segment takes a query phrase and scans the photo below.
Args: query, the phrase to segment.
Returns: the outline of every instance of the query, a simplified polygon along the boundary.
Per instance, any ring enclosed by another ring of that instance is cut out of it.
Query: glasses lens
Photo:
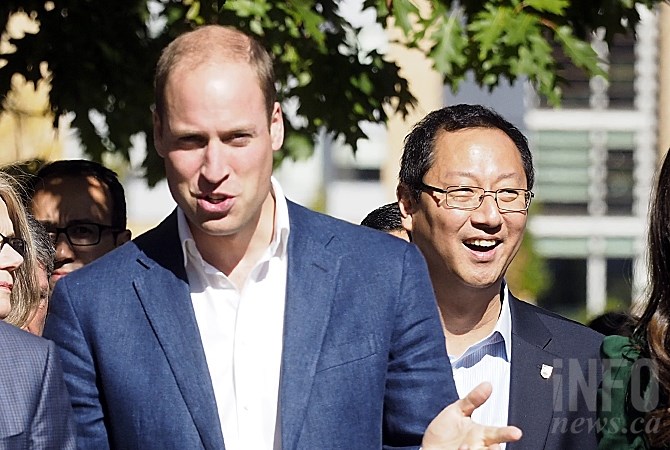
[[[446,199],[447,206],[455,208],[477,208],[480,204],[480,200],[485,190],[471,187],[455,187],[447,190]]]
[[[65,231],[70,241],[74,245],[94,245],[98,243],[100,239],[100,227],[96,224],[74,224],[67,227]]]
[[[12,237],[10,238],[5,238],[5,242],[11,247],[19,254],[23,257],[25,256],[26,250],[26,241],[21,238]]]
[[[500,208],[505,210],[514,211],[521,211],[526,209],[527,195],[525,191],[521,190],[510,189],[508,190],[502,190],[498,191],[497,196],[498,203]]]

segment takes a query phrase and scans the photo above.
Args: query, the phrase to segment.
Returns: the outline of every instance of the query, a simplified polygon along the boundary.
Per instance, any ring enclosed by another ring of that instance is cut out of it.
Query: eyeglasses
[[[465,210],[474,210],[480,207],[485,197],[489,195],[494,198],[500,211],[518,212],[527,210],[534,195],[532,191],[526,189],[508,188],[493,190],[486,190],[480,187],[464,186],[449,186],[443,189],[421,183],[420,190],[444,194],[444,196],[440,201],[440,205],[446,208]]]
[[[17,252],[20,256],[25,257],[27,245],[26,241],[24,239],[16,237],[9,237],[5,236],[0,233],[0,239],[1,237],[0,246],[0,252],[4,247],[6,243]]]
[[[74,246],[88,246],[97,245],[101,239],[102,232],[106,230],[111,230],[117,232],[122,231],[117,228],[112,226],[94,223],[74,223],[62,228],[52,226],[45,224],[48,233],[55,246],[61,234],[65,234],[69,243]]]

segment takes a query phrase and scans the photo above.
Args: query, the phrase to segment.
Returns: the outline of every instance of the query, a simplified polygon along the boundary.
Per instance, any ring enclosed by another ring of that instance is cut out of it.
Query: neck
[[[468,347],[489,335],[495,327],[501,311],[501,298],[500,294],[501,282],[485,288],[475,288],[448,282],[436,286],[436,294],[449,354],[459,357]]]
[[[204,260],[225,274],[238,289],[242,288],[249,274],[270,244],[274,234],[275,212],[275,199],[270,192],[259,211],[246,227],[232,234],[226,235],[212,235],[200,230],[191,229],[196,245]]]

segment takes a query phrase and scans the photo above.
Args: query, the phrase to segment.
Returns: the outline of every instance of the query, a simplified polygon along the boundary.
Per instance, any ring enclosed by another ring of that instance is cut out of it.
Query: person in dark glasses
[[[52,239],[56,250],[55,266],[50,281],[52,288],[59,279],[93,261],[131,239],[131,232],[126,227],[127,216],[124,190],[115,172],[98,163],[85,160],[62,160],[47,164],[39,170],[33,184],[31,206],[32,212],[36,219],[44,225]]]

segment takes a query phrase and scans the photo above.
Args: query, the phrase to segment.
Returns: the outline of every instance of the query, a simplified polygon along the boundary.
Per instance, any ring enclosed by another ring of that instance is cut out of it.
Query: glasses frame
[[[425,192],[437,192],[445,195],[443,204],[446,209],[455,209],[469,211],[478,209],[482,204],[485,197],[489,196],[493,197],[497,207],[500,211],[511,212],[522,212],[527,211],[535,194],[531,190],[520,188],[506,188],[494,190],[486,190],[480,187],[463,185],[452,185],[445,188],[440,188],[421,182],[420,189]],[[479,205],[472,207],[462,207],[449,205],[447,202],[447,195],[452,188],[467,188],[481,190],[484,192],[479,199]],[[522,191],[525,198],[525,209],[510,209],[501,207],[498,201],[498,194],[502,191],[506,191],[508,190]]]
[[[123,231],[117,227],[93,222],[76,222],[78,223],[73,223],[65,227],[53,227],[45,225],[48,233],[55,247],[61,234],[64,234],[69,244],[76,247],[87,247],[97,245],[99,244],[102,238],[102,233],[107,230],[111,230],[113,234],[117,234]],[[96,227],[98,231],[96,242],[86,244],[74,243],[67,230],[69,228],[77,226],[92,226]]]
[[[25,239],[17,237],[8,237],[0,233],[0,252],[4,248],[5,244],[7,244],[18,253],[21,257],[25,257],[27,250],[27,243]],[[17,244],[18,244],[20,248],[17,248]]]

